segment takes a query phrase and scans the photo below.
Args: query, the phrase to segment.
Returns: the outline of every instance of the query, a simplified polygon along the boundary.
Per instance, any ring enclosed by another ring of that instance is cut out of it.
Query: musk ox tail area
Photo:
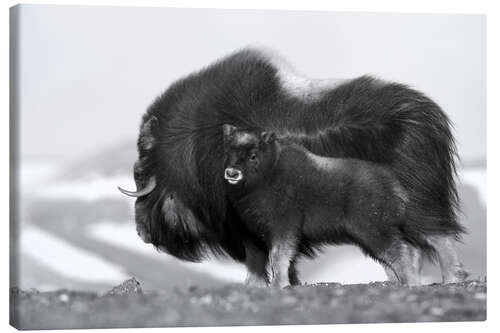
[[[255,127],[276,132],[279,137],[297,142],[316,154],[325,156],[358,158],[385,164],[394,171],[408,199],[406,207],[412,226],[412,240],[417,246],[430,251],[425,240],[427,236],[438,234],[459,237],[464,230],[456,221],[457,195],[455,184],[455,164],[456,152],[449,119],[435,103],[421,93],[400,84],[387,82],[366,76],[351,80],[313,80],[302,77],[270,54],[255,49],[244,49],[176,82],[150,106],[143,118],[138,143],[139,158],[134,173],[138,189],[146,186],[148,178],[155,177],[158,186],[149,194],[136,200],[136,221],[150,236],[151,243],[182,259],[199,260],[209,250],[219,254],[227,254],[240,262],[245,259],[244,243],[250,236],[227,202],[223,174],[223,149],[222,124],[229,124],[239,127]],[[310,244],[302,244],[303,251],[311,254]]]

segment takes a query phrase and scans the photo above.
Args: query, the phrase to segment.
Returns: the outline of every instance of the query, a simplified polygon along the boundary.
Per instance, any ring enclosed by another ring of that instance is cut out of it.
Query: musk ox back
[[[330,157],[356,158],[386,165],[393,172],[409,198],[407,209],[412,216],[434,233],[458,237],[463,230],[456,220],[457,195],[454,181],[455,165],[455,147],[448,118],[434,102],[421,93],[401,84],[383,81],[369,76],[348,80],[311,80],[298,75],[280,59],[267,51],[255,49],[244,49],[228,56],[205,68],[173,83],[149,108],[143,117],[138,142],[139,158],[134,167],[134,174],[139,194],[135,205],[137,229],[144,240],[181,259],[195,261],[201,260],[206,253],[226,254],[238,261],[244,261],[251,272],[256,253],[267,250],[265,245],[247,229],[234,209],[228,202],[223,178],[223,137],[220,129],[223,124],[249,128],[261,128],[304,147],[315,154]],[[299,245],[301,253],[311,256],[314,252],[310,244],[305,242]],[[293,280],[294,271],[293,264],[290,271]]]

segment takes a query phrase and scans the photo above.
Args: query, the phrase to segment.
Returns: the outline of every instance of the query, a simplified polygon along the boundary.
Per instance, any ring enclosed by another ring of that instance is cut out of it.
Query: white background
[[[286,58],[300,73],[317,78],[350,78],[368,74],[408,84],[426,93],[442,107],[453,121],[461,159],[466,162],[484,160],[486,155],[486,92],[485,15],[438,15],[357,13],[336,12],[184,9],[42,6],[28,6],[20,10],[20,106],[21,157],[50,156],[67,160],[136,136],[140,118],[151,101],[175,80],[207,65],[219,58],[247,45],[259,44],[274,48]]]

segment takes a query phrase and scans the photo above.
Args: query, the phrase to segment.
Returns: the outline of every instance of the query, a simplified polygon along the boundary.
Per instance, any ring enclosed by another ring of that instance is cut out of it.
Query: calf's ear
[[[262,140],[266,143],[270,143],[274,142],[276,137],[275,138],[275,133],[271,132],[262,132],[261,135]]]
[[[225,124],[221,127],[223,127],[223,132],[224,136],[228,136],[232,135],[237,128],[235,126],[227,124]]]

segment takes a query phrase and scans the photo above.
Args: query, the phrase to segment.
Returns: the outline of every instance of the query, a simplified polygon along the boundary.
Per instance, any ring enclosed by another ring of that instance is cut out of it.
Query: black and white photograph
[[[486,14],[396,13],[295,10],[229,9],[19,4],[10,8],[10,266],[9,303],[10,325],[20,330],[235,326],[441,322],[486,321],[487,294],[486,235],[487,194],[486,101]]]

